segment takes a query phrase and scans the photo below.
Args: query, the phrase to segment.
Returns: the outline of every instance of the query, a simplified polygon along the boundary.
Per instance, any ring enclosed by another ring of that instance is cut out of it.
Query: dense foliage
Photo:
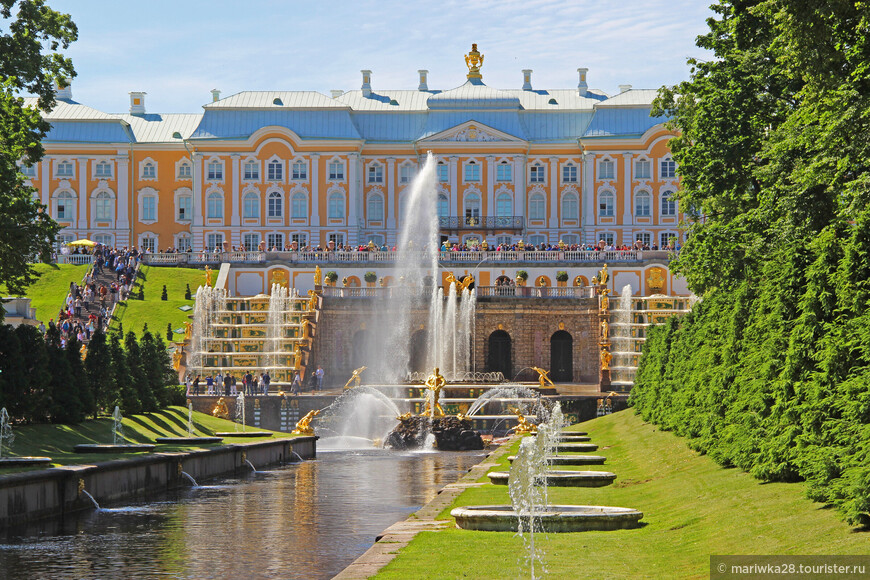
[[[765,480],[807,480],[810,497],[837,506],[851,523],[870,524],[870,206],[870,36],[870,6],[862,3],[815,0],[729,1],[715,5],[709,31],[698,43],[715,54],[709,61],[692,61],[691,80],[661,90],[657,104],[681,135],[670,142],[683,183],[680,201],[695,212],[688,239],[675,266],[703,299],[690,315],[650,332],[631,400],[645,418],[691,439],[691,444],[723,464],[740,467]]]
[[[67,84],[75,74],[71,61],[57,51],[77,39],[77,28],[68,15],[59,13],[47,7],[43,0],[0,0],[0,284],[5,284],[10,292],[17,294],[36,279],[31,260],[37,256],[47,262],[58,226],[50,217],[20,173],[18,163],[33,164],[41,159],[44,151],[41,142],[50,127],[37,109],[26,105],[20,94],[26,92],[37,96],[40,110],[49,111],[55,106],[54,83]]]
[[[80,344],[73,339],[63,348],[58,330],[51,326],[44,340],[35,327],[23,325],[16,328],[0,324],[0,407],[5,406],[13,419],[22,422],[78,423],[88,415],[96,417],[100,412],[110,413],[117,404],[125,414],[150,412],[171,404],[184,404],[184,397],[177,387],[177,376],[170,366],[171,362],[162,339],[145,330],[138,340],[132,332],[127,334],[122,344],[116,332],[107,336],[99,331],[93,335],[83,361]]]

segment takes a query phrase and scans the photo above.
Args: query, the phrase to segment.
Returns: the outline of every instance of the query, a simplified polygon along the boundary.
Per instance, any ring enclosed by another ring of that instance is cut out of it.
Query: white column
[[[631,190],[632,182],[631,177],[632,157],[632,153],[626,152],[623,153],[624,163],[624,179],[624,207],[622,223],[624,226],[633,224],[632,213],[632,199]]]
[[[320,181],[319,173],[320,161],[320,155],[316,153],[310,154],[311,162],[311,213],[309,223],[312,226],[316,227],[320,225],[319,207],[320,197],[319,189]]]
[[[232,180],[231,185],[232,205],[232,209],[230,225],[233,228],[232,233],[233,239],[229,242],[233,245],[240,244],[240,239],[234,239],[240,236],[240,231],[237,229],[240,224],[240,154],[231,154]]]
[[[496,212],[495,210],[494,189],[495,177],[496,179],[494,156],[486,156],[486,166],[487,184],[486,188],[487,202],[487,208],[485,216],[495,216]]]
[[[513,176],[515,199],[514,200],[514,213],[516,216],[525,217],[526,201],[525,172],[525,156],[515,156],[514,161]]]
[[[191,242],[193,250],[200,250],[204,248],[203,230],[204,218],[206,207],[202,195],[203,174],[202,159],[201,155],[194,153],[192,156],[193,169],[192,170],[192,184],[193,188],[192,201],[192,209],[193,217],[191,225]]]
[[[39,165],[39,170],[41,174],[41,198],[42,204],[48,207],[50,206],[50,193],[49,189],[50,185],[49,181],[52,169],[52,158],[49,156],[44,156]],[[82,201],[86,203],[86,200],[80,200]],[[49,209],[49,213],[51,213],[51,209]]]
[[[88,197],[87,184],[87,166],[88,158],[84,157],[78,157],[78,175],[79,179],[78,192],[78,218],[75,227],[78,229],[87,229],[89,225],[87,218],[87,201]]]
[[[396,160],[392,157],[387,157],[386,176],[387,198],[385,202],[386,208],[385,219],[386,217],[386,227],[388,232],[395,230],[396,224],[395,211],[394,207],[395,203],[395,188],[396,184],[395,165]]]
[[[559,204],[559,183],[558,179],[559,161],[558,157],[550,157],[550,177],[549,181],[550,195],[550,204],[549,221],[548,225],[550,229],[558,228],[559,221],[557,212]]]
[[[586,153],[582,157],[582,213],[582,228],[584,241],[590,241],[586,239],[592,226],[595,222],[595,195],[593,182],[594,168],[594,155]]]
[[[121,230],[127,230],[128,236],[130,227],[129,218],[129,208],[128,208],[130,193],[128,189],[129,184],[128,167],[128,157],[117,157],[118,175],[117,208],[116,229]]]
[[[347,243],[356,244],[358,231],[357,214],[357,205],[361,195],[361,190],[362,160],[358,153],[351,153],[349,156],[349,166],[348,177],[349,181],[348,198],[348,217],[347,222],[348,236]]]
[[[458,185],[458,156],[451,156],[449,159],[449,202],[451,215],[459,215],[461,219],[464,215],[462,209],[457,207]]]

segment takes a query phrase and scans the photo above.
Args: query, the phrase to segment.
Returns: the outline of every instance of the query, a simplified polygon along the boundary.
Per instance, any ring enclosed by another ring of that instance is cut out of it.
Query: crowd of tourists
[[[214,375],[203,376],[199,374],[188,373],[185,378],[187,396],[197,396],[201,395],[210,396],[237,396],[241,391],[247,396],[268,395],[271,382],[271,377],[266,369],[257,376],[256,372],[248,372],[238,378],[230,372],[223,374],[220,370]],[[310,388],[316,391],[322,390],[324,372],[322,367],[318,366],[316,370],[310,374]],[[291,383],[290,393],[297,396],[302,389],[302,383],[301,374],[296,370]]]

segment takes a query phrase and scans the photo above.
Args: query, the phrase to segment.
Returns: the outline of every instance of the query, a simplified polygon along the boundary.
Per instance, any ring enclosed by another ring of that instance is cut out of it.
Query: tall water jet
[[[187,427],[188,437],[193,437],[194,431],[192,413],[193,415],[193,404],[189,400],[188,405],[188,416]]]
[[[123,444],[125,440],[124,437],[122,423],[122,416],[118,405],[116,405],[114,409],[112,417],[113,421],[113,426],[112,430],[113,438],[113,445],[119,445]]]
[[[246,432],[246,424],[245,395],[243,390],[238,393],[236,401],[235,420],[236,425],[235,428],[238,432],[238,425],[241,424],[242,428],[242,432]]]
[[[635,345],[636,338],[632,336],[632,304],[633,294],[631,285],[625,285],[622,290],[617,308],[611,310],[611,341],[613,345],[613,359],[610,365],[611,375],[611,384],[618,387],[632,385],[637,368],[635,362],[636,358]]]
[[[4,406],[0,411],[0,459],[3,455],[3,451],[4,441],[10,452],[11,452],[11,446],[14,440],[14,434],[12,430],[10,418],[8,414],[7,410]]]

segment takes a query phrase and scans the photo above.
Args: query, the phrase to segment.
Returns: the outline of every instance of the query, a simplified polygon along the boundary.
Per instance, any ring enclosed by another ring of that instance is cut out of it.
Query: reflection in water
[[[233,481],[180,490],[177,495],[146,504],[114,507],[58,522],[45,522],[38,528],[7,531],[0,545],[0,568],[6,578],[154,577],[161,574],[176,578],[276,577],[285,578],[331,578],[372,545],[377,534],[431,500],[442,486],[452,483],[483,458],[483,453],[451,453],[419,454],[364,450],[320,453],[317,459]]]

